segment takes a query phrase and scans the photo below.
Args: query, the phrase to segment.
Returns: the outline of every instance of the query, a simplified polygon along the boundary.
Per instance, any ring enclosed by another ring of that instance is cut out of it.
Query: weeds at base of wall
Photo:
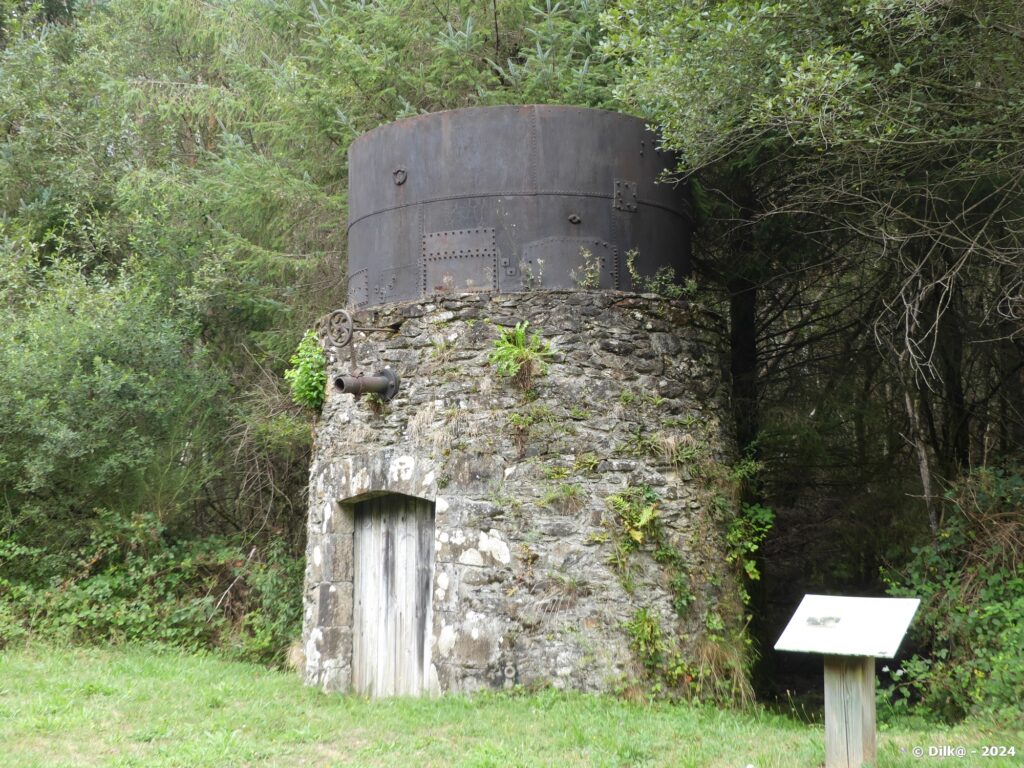
[[[652,607],[641,607],[624,626],[631,648],[644,670],[652,695],[671,699],[708,700],[738,705],[749,703],[753,698],[748,676],[748,644],[744,630],[730,632],[717,606],[706,606],[702,615],[703,630],[697,638],[689,640],[674,630],[668,631],[663,628],[664,621]],[[628,488],[607,498],[607,504],[615,516],[606,538],[611,547],[609,562],[618,572],[624,589],[633,595],[637,590],[632,561],[641,552],[647,554],[665,570],[674,613],[673,624],[690,615],[697,600],[683,555],[668,542],[659,515],[659,497],[648,486]]]
[[[649,680],[651,696],[673,700],[708,701],[740,707],[750,705],[754,699],[747,672],[747,656],[743,642],[729,642],[720,636],[706,635],[696,640],[686,652],[681,647],[680,637],[664,632],[660,619],[653,610],[645,607],[637,610],[624,627],[630,639],[630,645]]]

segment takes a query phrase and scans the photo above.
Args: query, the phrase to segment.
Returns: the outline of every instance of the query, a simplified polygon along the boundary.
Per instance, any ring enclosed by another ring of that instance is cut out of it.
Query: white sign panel
[[[775,646],[775,650],[819,653],[829,655],[857,656],[893,658],[921,601],[916,598],[869,598],[815,595],[807,594],[803,599]]]

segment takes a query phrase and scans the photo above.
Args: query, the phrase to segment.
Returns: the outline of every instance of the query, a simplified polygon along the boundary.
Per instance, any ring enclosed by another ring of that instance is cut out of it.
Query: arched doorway
[[[427,676],[430,665],[429,635],[431,624],[432,575],[434,559],[434,503],[426,500],[400,494],[384,494],[354,504],[352,688],[357,693],[373,697],[416,696],[428,691]]]

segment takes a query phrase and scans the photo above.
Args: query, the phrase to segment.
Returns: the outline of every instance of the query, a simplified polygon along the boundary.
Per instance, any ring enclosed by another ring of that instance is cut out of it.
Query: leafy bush
[[[302,603],[301,598],[305,564],[304,558],[291,556],[285,542],[273,541],[265,549],[261,557],[251,558],[236,570],[236,575],[245,582],[245,599],[240,608],[240,619],[231,646],[232,654],[246,660],[277,665],[284,663],[284,652],[300,633],[302,618]]]
[[[322,407],[325,398],[326,376],[326,358],[319,341],[312,330],[307,330],[290,360],[291,366],[283,375],[290,386],[292,398],[295,403],[317,411]]]
[[[1013,466],[1003,469],[979,469],[952,488],[946,495],[946,522],[938,541],[915,549],[912,560],[902,572],[887,572],[891,595],[921,597],[922,605],[911,630],[920,651],[893,672],[892,700],[898,710],[914,704],[920,713],[946,719],[957,719],[971,713],[1019,709],[1024,698],[1024,572],[1024,468]]]
[[[211,536],[175,541],[155,515],[136,515],[126,518],[107,510],[100,512],[85,543],[61,556],[0,539],[0,646],[36,634],[52,640],[81,643],[120,643],[141,642],[176,646],[194,651],[219,646],[230,655],[252,661],[281,665],[286,647],[298,634],[301,618],[302,559],[287,556],[283,543],[270,544],[263,553],[251,545],[246,555],[243,537]]]
[[[442,14],[419,0],[379,4],[272,4],[244,1],[228,7],[174,1],[142,9],[135,4],[0,4],[0,392],[0,645],[34,631],[63,632],[86,641],[137,639],[227,647],[242,655],[267,659],[295,627],[298,605],[301,538],[310,432],[282,401],[279,378],[300,327],[334,305],[344,250],[345,153],[352,137],[401,115],[485,103],[545,102],[611,105],[612,66],[598,54],[601,2],[456,4]],[[299,403],[319,409],[324,394],[323,365],[311,339],[303,339],[292,387]]]
[[[165,299],[153,291],[148,281],[125,270],[110,277],[84,274],[74,262],[58,261],[40,270],[31,250],[18,248],[0,254],[11,259],[0,266],[0,475],[0,531],[10,540],[55,552],[80,546],[101,510],[149,510],[166,522],[173,520],[217,473],[215,461],[220,452],[217,415],[227,385],[186,323],[172,315]]]

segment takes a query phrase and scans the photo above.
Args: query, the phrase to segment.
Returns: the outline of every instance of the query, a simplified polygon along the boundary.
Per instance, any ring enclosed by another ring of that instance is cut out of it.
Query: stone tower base
[[[389,365],[403,380],[398,397],[383,406],[330,390],[318,425],[311,473],[304,625],[307,682],[327,690],[356,690],[373,695],[475,691],[523,684],[603,692],[656,683],[685,687],[697,679],[708,643],[738,632],[743,613],[723,536],[733,512],[725,465],[733,458],[727,424],[720,320],[706,311],[657,297],[609,292],[560,291],[514,295],[472,295],[383,307],[357,316],[357,324],[393,330],[356,334],[359,364],[365,374]],[[498,373],[489,359],[501,329],[526,321],[554,352],[528,392]],[[424,510],[412,531],[434,530],[432,540],[418,544],[371,521],[392,500]],[[368,658],[387,632],[424,636],[396,662]],[[350,371],[346,348],[331,365],[330,378]],[[411,688],[382,683],[382,662],[391,681],[412,675]],[[421,603],[409,596],[411,590],[423,591]]]

